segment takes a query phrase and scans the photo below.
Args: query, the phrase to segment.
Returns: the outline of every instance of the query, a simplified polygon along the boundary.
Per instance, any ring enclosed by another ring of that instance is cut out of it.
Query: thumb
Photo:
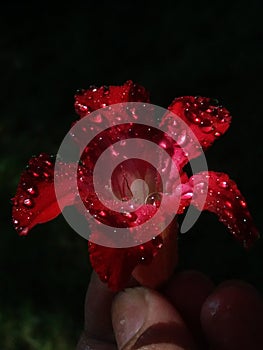
[[[181,317],[172,305],[161,295],[155,291],[141,287],[127,289],[123,292],[119,293],[114,300],[112,306],[112,319],[113,327],[118,347],[118,349],[132,350],[140,349],[144,347],[157,349],[182,350],[190,350],[195,349],[192,339]]]

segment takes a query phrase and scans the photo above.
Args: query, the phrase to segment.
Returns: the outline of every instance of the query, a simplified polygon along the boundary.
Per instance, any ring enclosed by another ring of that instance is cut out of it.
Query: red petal
[[[124,85],[120,86],[108,86],[110,87],[103,86],[98,88],[96,87],[91,87],[87,90],[83,90],[75,95],[75,107],[76,113],[83,117],[95,110],[114,104],[124,102],[149,102],[149,94],[144,87],[136,84],[129,80]]]
[[[191,199],[184,199],[184,205],[186,206],[190,204],[190,202],[200,210],[207,210],[216,214],[221,222],[225,224],[230,231],[237,240],[242,243],[245,248],[249,248],[259,236],[258,231],[254,225],[252,218],[247,208],[247,204],[244,198],[238,189],[236,184],[225,173],[213,172],[210,171],[196,174],[190,178],[189,183],[183,185],[183,193],[192,190],[193,194],[192,202]],[[208,188],[208,192],[204,207],[201,206],[204,194],[205,196]]]
[[[19,235],[26,235],[30,229],[39,223],[43,223],[53,219],[62,212],[61,211],[58,205],[54,185],[54,161],[52,157],[46,154],[41,154],[37,157],[34,157],[30,160],[26,170],[22,173],[15,197],[13,199],[13,208],[12,213],[14,226]],[[61,193],[60,197],[65,206],[72,204],[75,196],[70,189],[70,179],[66,175],[61,183],[61,188],[57,190]]]
[[[198,139],[204,150],[210,147],[216,139],[226,132],[230,124],[231,118],[229,111],[223,107],[218,105],[217,100],[209,99],[211,98],[201,97],[186,96],[182,97],[176,98],[168,108],[171,111],[185,122],[187,123]],[[189,159],[193,158],[201,154],[193,146],[191,150],[187,149]],[[171,117],[170,114],[166,118]],[[172,120],[170,120],[170,124],[172,124]]]
[[[131,248],[112,248],[99,245],[89,242],[90,261],[94,269],[102,281],[106,282],[111,290],[118,291],[126,287],[131,277],[131,274],[135,267],[141,264],[149,264],[160,248],[162,244],[162,238],[156,238],[151,241]]]

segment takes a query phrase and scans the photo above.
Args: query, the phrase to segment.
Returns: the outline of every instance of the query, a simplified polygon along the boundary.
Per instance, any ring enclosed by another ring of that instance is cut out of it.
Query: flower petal
[[[19,235],[26,235],[30,229],[39,223],[43,223],[53,219],[61,212],[60,207],[58,205],[54,185],[54,160],[52,156],[43,153],[36,157],[31,158],[26,169],[22,174],[20,180],[15,197],[13,199],[13,208],[12,213],[14,226]],[[61,202],[65,206],[73,204],[75,196],[70,187],[70,177],[68,171],[70,167],[66,166],[67,171],[61,182],[61,188],[58,189],[59,197],[61,198]],[[65,166],[62,163],[61,166]]]
[[[76,113],[80,115],[81,118],[94,111],[95,110],[114,104],[124,102],[149,102],[149,94],[145,88],[129,80],[121,86],[114,86],[91,87],[86,90],[82,90],[75,95],[75,107]]]
[[[158,237],[146,243],[136,246],[128,248],[112,248],[103,246],[90,242],[89,243],[89,247],[90,259],[92,266],[102,281],[106,282],[111,290],[118,291],[126,287],[131,277],[132,271],[139,265],[146,265],[151,263],[154,256],[156,255],[162,244],[162,239]],[[159,245],[158,248],[157,241]]]
[[[183,205],[185,207],[191,203],[200,210],[207,210],[216,214],[221,222],[225,224],[235,238],[246,248],[251,247],[255,240],[259,238],[259,234],[258,231],[254,225],[252,218],[247,208],[247,204],[234,181],[231,180],[227,174],[209,171],[193,175],[190,179],[189,182],[183,185],[183,193],[191,190],[193,194],[192,199],[185,197]],[[204,207],[200,204],[202,203],[207,193]]]
[[[189,125],[190,128],[196,136],[204,151],[212,145],[214,141],[224,134],[229,127],[231,121],[231,117],[229,111],[223,107],[218,105],[218,101],[216,100],[205,97],[184,96],[182,97],[176,98],[168,108],[173,113]],[[197,157],[200,153],[200,149],[196,148],[195,145],[191,147],[191,143],[188,147],[184,147],[188,154],[188,160]],[[173,119],[169,113],[164,118],[163,123],[168,121],[168,127],[173,128]],[[187,130],[183,130],[186,134],[184,137],[185,141],[187,138]]]

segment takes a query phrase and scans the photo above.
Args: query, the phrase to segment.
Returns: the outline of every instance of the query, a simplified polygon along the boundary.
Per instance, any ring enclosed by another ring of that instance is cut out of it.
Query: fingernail
[[[113,303],[112,310],[112,321],[119,350],[122,348],[136,336],[144,324],[147,317],[147,304],[145,298],[145,288],[138,287],[134,288],[127,289],[123,292],[117,295]]]

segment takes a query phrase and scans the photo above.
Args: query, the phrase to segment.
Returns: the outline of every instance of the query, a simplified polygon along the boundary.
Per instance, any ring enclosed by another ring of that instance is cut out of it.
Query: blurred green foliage
[[[262,230],[262,170],[261,166],[262,156],[262,64],[263,60],[262,39],[262,2],[251,0],[248,5],[236,0],[231,2],[165,2],[158,6],[142,7],[140,3],[100,2],[96,4],[91,2],[79,7],[64,5],[59,11],[15,5],[2,9],[0,25],[0,75],[1,79],[0,130],[1,153],[0,164],[1,207],[0,216],[0,348],[5,350],[70,349],[74,348],[83,323],[83,302],[91,270],[89,265],[86,241],[73,232],[62,218],[35,228],[27,238],[18,238],[11,225],[11,211],[10,198],[14,195],[20,174],[30,157],[43,151],[55,154],[64,136],[76,117],[73,108],[73,95],[78,87],[87,87],[91,84],[104,85],[122,84],[126,79],[131,79],[143,85],[150,90],[153,103],[166,107],[176,95],[205,95],[218,98],[231,110],[234,118],[231,130],[206,154],[210,169],[227,172],[239,185],[248,202],[258,227]],[[193,268],[206,272],[217,282],[230,278],[245,278],[263,291],[263,248],[261,240],[248,254],[236,244],[227,231],[212,215],[202,214],[198,224],[188,233],[179,238],[180,269]]]

